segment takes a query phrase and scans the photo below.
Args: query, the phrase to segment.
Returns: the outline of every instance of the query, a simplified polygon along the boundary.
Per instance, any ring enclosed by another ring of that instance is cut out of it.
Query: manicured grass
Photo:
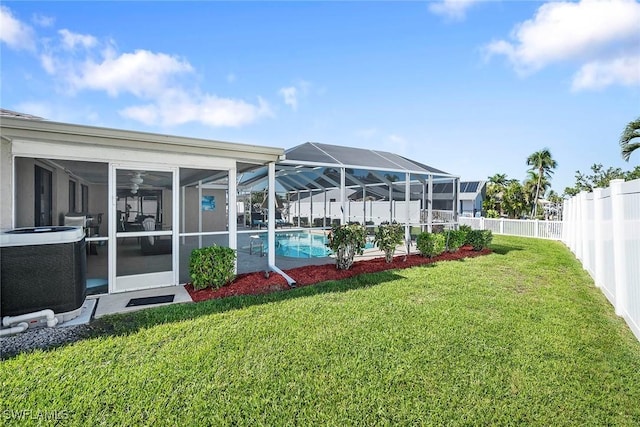
[[[547,241],[495,236],[492,255],[410,269],[385,272],[258,297],[240,297],[179,306],[165,307],[104,319],[93,338],[55,350],[21,355],[1,363],[1,397],[4,425],[38,424],[38,417],[59,416],[61,425],[405,425],[640,425],[640,344],[563,244]]]

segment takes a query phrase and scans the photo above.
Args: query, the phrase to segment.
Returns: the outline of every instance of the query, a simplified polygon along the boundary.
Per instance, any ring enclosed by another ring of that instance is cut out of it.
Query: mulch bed
[[[311,285],[325,281],[346,279],[360,274],[384,271],[394,269],[399,269],[428,264],[440,261],[448,261],[480,256],[491,253],[491,249],[484,249],[480,251],[474,251],[469,247],[463,247],[456,253],[445,253],[432,259],[417,255],[402,256],[395,257],[391,263],[386,263],[384,257],[361,261],[355,261],[350,270],[338,270],[334,263],[322,265],[312,265],[286,270],[285,273],[295,280],[298,287]],[[272,271],[266,278],[264,271],[238,275],[229,285],[216,289],[195,290],[191,284],[186,284],[185,287],[194,302],[240,295],[257,295],[290,289],[284,277]]]

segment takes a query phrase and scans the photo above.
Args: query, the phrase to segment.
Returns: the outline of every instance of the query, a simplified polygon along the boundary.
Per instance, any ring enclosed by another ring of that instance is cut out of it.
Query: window
[[[89,190],[87,185],[82,184],[81,187],[81,212],[86,213],[90,212],[89,211]]]
[[[72,180],[69,180],[69,204],[68,211],[72,213],[76,211],[76,182]]]

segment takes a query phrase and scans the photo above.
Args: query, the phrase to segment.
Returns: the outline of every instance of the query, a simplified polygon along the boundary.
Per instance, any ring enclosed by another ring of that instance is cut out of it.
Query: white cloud
[[[8,7],[0,6],[0,42],[4,43],[12,49],[35,51],[36,45],[35,35],[32,28],[15,18]]]
[[[541,6],[533,18],[517,25],[512,32],[511,41],[501,40],[494,41],[486,46],[487,56],[504,55],[510,61],[518,73],[525,75],[539,70],[551,64],[569,61],[584,65],[582,70],[574,77],[574,87],[584,89],[617,83],[615,76],[620,72],[621,64],[630,64],[637,60],[639,46],[638,33],[640,22],[640,4],[632,0],[583,0],[579,2],[550,2]]]
[[[575,76],[572,85],[572,89],[577,91],[584,89],[600,89],[617,83],[627,86],[640,85],[640,55],[633,57],[618,58],[609,62],[601,61],[596,61],[584,64]]]
[[[32,19],[33,23],[41,27],[51,27],[53,26],[55,22],[55,18],[43,15],[37,14],[33,14]]]
[[[285,104],[290,106],[296,112],[298,105],[298,90],[294,85],[289,87],[285,87],[280,89],[278,93],[283,97]]]
[[[440,2],[434,2],[429,5],[429,9],[432,13],[443,16],[448,19],[453,20],[462,20],[465,18],[467,10],[473,5],[482,0],[444,0]]]
[[[300,99],[306,96],[309,92],[311,87],[311,83],[300,79],[297,83],[291,86],[281,88],[278,93],[283,99],[286,105],[288,105],[295,111],[297,111]]]
[[[170,85],[172,78],[180,74],[193,72],[191,65],[186,61],[173,56],[161,53],[156,53],[145,50],[138,50],[133,53],[126,53],[118,55],[109,49],[100,62],[89,59],[82,63],[75,65],[75,69],[66,77],[75,90],[89,89],[106,91],[110,96],[116,96],[121,93],[129,93],[141,97],[148,97],[157,96],[165,92]]]
[[[108,40],[100,40],[91,34],[79,34],[67,29],[58,30],[59,39],[41,41],[42,51],[36,51],[36,35],[32,29],[15,18],[7,7],[0,6],[0,40],[15,49],[30,49],[39,57],[42,68],[54,79],[54,85],[65,95],[76,95],[82,91],[99,91],[115,98],[122,94],[131,95],[138,100],[120,109],[123,116],[151,125],[170,126],[193,122],[198,122],[208,126],[227,126],[236,127],[249,124],[261,118],[274,115],[267,101],[259,97],[253,103],[241,99],[223,98],[210,93],[204,93],[195,85],[193,77],[195,71],[187,60],[174,55],[142,49],[123,53],[118,52],[115,42]],[[25,105],[26,111],[43,112],[44,116],[51,117],[51,110],[45,111],[43,105]],[[55,23],[53,19],[34,17],[42,26]],[[230,74],[226,77],[229,82],[235,81],[235,75]]]
[[[74,33],[66,29],[63,29],[58,32],[62,39],[62,43],[65,48],[69,50],[74,50],[78,46],[88,49],[95,47],[98,43],[97,39],[93,36]]]
[[[207,94],[198,96],[179,90],[170,90],[154,102],[144,105],[128,107],[119,111],[122,116],[136,120],[148,125],[176,126],[191,122],[199,122],[206,125],[216,127],[237,127],[251,123],[263,117],[269,117],[273,115],[269,105],[263,98],[258,98],[257,103],[253,104],[240,100],[219,97]]]

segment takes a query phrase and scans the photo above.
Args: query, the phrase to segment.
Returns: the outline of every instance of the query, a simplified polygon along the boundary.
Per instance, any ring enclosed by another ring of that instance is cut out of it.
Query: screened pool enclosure
[[[52,122],[44,120],[3,115],[1,124],[2,210],[0,229],[66,225],[83,226],[88,243],[87,282],[90,293],[111,293],[185,283],[189,281],[189,257],[194,248],[218,244],[237,250],[237,272],[278,271],[306,264],[331,262],[323,246],[323,236],[332,225],[354,223],[365,225],[371,233],[379,224],[396,222],[404,225],[407,241],[423,230],[452,226],[457,223],[460,184],[457,176],[389,152],[308,142],[288,150],[218,141]]]

